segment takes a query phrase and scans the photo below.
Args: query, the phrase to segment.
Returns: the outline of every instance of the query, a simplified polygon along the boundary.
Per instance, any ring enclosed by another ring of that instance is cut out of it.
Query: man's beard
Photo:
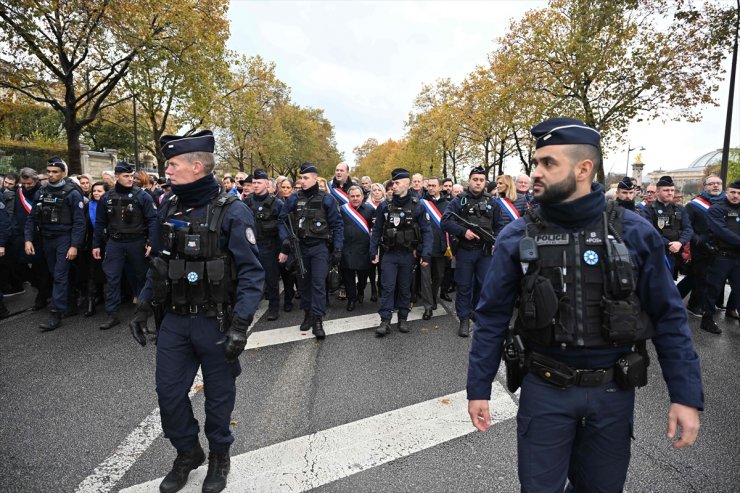
[[[547,186],[538,179],[534,179],[534,184],[538,184],[543,187],[539,195],[535,194],[535,198],[539,204],[553,204],[563,202],[576,192],[576,181],[575,174],[570,173],[563,181]]]

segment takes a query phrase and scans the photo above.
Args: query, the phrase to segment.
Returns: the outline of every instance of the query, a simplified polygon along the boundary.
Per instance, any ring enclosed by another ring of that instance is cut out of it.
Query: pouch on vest
[[[553,325],[553,335],[555,342],[570,344],[574,344],[577,340],[575,327],[576,323],[575,309],[574,308],[567,297],[562,297],[558,303],[557,314],[557,319]]]
[[[539,275],[540,270],[538,266],[535,271],[528,275],[525,275],[521,282],[521,291],[522,295],[520,299],[519,310],[519,316],[526,331],[549,329],[558,310],[559,302],[550,280],[543,276]]]
[[[192,304],[201,305],[207,302],[204,274],[204,262],[200,261],[195,262],[187,262],[186,265],[187,278],[188,294],[188,302]]]
[[[186,272],[184,259],[173,259],[169,261],[168,270],[168,276],[171,282],[171,303],[177,305],[183,305],[187,303],[187,297],[185,281],[185,274]]]
[[[228,293],[224,282],[225,268],[223,259],[214,259],[206,262],[207,275],[209,283],[210,301],[217,304],[226,302],[228,298]]]
[[[165,302],[168,291],[168,270],[167,263],[161,257],[153,257],[150,263],[152,274],[153,299],[157,304],[161,304]]]
[[[626,344],[634,341],[637,333],[637,328],[641,311],[639,301],[635,295],[625,300],[621,300],[611,299],[604,297],[602,303],[604,312],[602,330],[604,339],[615,344]]]

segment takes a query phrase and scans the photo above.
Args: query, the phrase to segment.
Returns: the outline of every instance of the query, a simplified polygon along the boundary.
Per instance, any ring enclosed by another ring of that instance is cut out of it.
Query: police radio
[[[608,262],[608,291],[612,297],[619,299],[624,299],[634,292],[635,288],[635,282],[632,263],[628,249],[623,241],[618,241],[608,233],[608,224],[605,228],[605,234]]]

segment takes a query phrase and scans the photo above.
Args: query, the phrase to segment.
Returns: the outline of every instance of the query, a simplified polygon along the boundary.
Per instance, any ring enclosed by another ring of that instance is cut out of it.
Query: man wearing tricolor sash
[[[420,268],[421,275],[420,292],[425,308],[423,317],[426,321],[431,318],[433,311],[437,309],[440,285],[444,276],[447,258],[445,256],[448,246],[447,236],[441,227],[442,215],[450,202],[441,195],[441,187],[439,177],[433,176],[428,179],[426,196],[421,202],[425,209],[427,219],[430,223],[433,236],[431,258],[429,265]]]
[[[355,185],[348,188],[349,203],[340,207],[344,228],[344,243],[342,251],[341,267],[343,280],[347,297],[347,311],[353,311],[358,303],[364,303],[364,292],[367,282],[371,264],[368,254],[370,242],[370,233],[375,213],[375,209],[363,202],[364,194],[362,189]]]
[[[339,162],[335,168],[335,176],[327,183],[332,196],[336,201],[338,206],[341,206],[349,202],[348,191],[352,184],[349,178],[349,165],[345,162]]]

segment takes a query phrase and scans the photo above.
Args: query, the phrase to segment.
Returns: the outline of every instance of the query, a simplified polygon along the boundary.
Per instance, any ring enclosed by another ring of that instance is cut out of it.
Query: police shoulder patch
[[[84,206],[83,200],[82,202],[81,200],[78,204],[78,207],[82,209]]]
[[[246,229],[246,238],[248,242],[252,244],[256,244],[256,238],[254,232],[252,228],[248,226]]]

